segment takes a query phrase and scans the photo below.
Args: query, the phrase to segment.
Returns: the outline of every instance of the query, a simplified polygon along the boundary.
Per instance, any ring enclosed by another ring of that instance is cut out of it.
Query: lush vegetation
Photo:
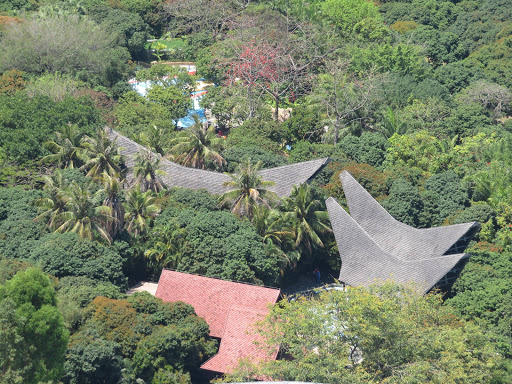
[[[146,295],[124,296],[127,287],[140,280],[157,279],[163,267],[231,280],[282,287],[309,276],[317,265],[325,276],[338,272],[341,263],[323,202],[328,195],[345,202],[338,174],[346,168],[396,218],[418,228],[477,221],[483,226],[468,250],[474,255],[449,293],[421,298],[395,287],[334,293],[312,301],[285,302],[270,314],[284,328],[265,329],[271,341],[281,343],[294,359],[256,368],[245,363],[233,379],[262,374],[284,379],[323,382],[510,382],[507,367],[512,357],[512,317],[510,287],[512,268],[512,10],[508,0],[412,0],[372,2],[365,0],[260,0],[251,2],[194,0],[7,0],[0,3],[0,380],[11,383],[59,381],[67,383],[112,382],[182,383],[206,381],[197,367],[216,351],[205,324],[186,304],[165,304]],[[161,183],[160,156],[197,168],[230,173],[232,191],[222,196],[171,188]],[[297,186],[289,198],[278,200],[258,170],[328,156],[333,160],[310,185]],[[179,132],[173,123],[190,109],[190,93],[200,77],[214,82],[200,103],[210,110],[214,124],[207,128],[198,119],[190,129]],[[127,184],[125,160],[104,129],[107,124],[149,149],[135,157],[134,184]],[[142,69],[138,61],[195,61],[198,75],[160,63]],[[146,98],[135,93],[127,81],[133,78],[153,81]]]

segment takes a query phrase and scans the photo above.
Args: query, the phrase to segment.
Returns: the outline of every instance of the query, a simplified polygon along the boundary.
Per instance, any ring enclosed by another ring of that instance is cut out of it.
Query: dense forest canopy
[[[311,271],[318,266],[325,277],[339,273],[340,259],[323,201],[330,195],[345,203],[339,173],[347,169],[396,219],[418,228],[479,221],[482,227],[467,251],[473,255],[450,292],[418,298],[409,288],[392,286],[327,293],[312,301],[281,302],[260,330],[292,358],[256,368],[245,361],[228,380],[250,379],[262,374],[280,379],[336,383],[413,381],[424,382],[510,382],[512,351],[512,62],[512,7],[509,0],[404,0],[400,1],[334,0],[2,0],[0,7],[0,381],[8,383],[53,382],[76,383],[208,383],[199,366],[217,351],[216,341],[209,337],[208,325],[183,303],[165,303],[148,294],[124,295],[127,288],[140,280],[157,280],[162,268],[287,289],[298,281],[314,281]],[[231,173],[233,191],[222,196],[162,184],[159,156],[190,167]],[[257,170],[326,157],[332,159],[312,183],[295,187],[290,196],[280,200],[270,192]],[[119,144],[109,139],[106,125],[149,149],[134,159],[131,186]],[[179,131],[175,123],[192,110],[190,97],[200,82],[207,88],[199,107],[206,108],[210,126],[191,115],[192,127]],[[166,62],[195,62],[196,73],[171,66]],[[143,97],[130,84],[151,81]],[[346,354],[349,349],[364,359],[361,363]],[[280,323],[277,329],[264,326],[273,320]],[[295,314],[311,313],[310,319]]]

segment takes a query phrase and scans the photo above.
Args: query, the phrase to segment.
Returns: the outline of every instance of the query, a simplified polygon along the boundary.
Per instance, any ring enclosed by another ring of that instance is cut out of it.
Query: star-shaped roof
[[[342,263],[339,279],[349,285],[354,286],[367,286],[380,281],[391,279],[400,284],[414,283],[423,293],[427,292],[461,260],[469,256],[465,254],[448,255],[412,260],[405,260],[383,250],[378,244],[341,206],[334,198],[330,197],[326,202],[327,207]]]
[[[463,250],[481,226],[476,222],[424,229],[419,229],[411,227],[394,219],[353,177],[348,171],[342,171],[340,177],[351,216],[361,227],[378,245],[384,251],[401,259],[409,261],[436,257],[446,254],[459,240],[464,239],[459,250]]]

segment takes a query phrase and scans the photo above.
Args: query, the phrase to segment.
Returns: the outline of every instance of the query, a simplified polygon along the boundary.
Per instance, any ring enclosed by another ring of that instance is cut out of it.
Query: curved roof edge
[[[426,293],[462,259],[468,256],[465,254],[447,255],[411,261],[401,259],[394,255],[384,251],[345,210],[333,197],[326,199],[326,204],[342,263],[339,280],[351,286],[368,286],[377,282],[391,279],[400,284],[407,284],[411,282],[418,286],[422,293]]]
[[[468,242],[480,228],[480,223],[474,222],[422,229],[415,228],[400,222],[391,216],[355,179],[348,171],[342,171],[340,177],[351,216],[374,240],[383,250],[400,258],[411,261],[434,257],[445,254],[449,249],[463,237],[469,237]]]
[[[231,179],[229,174],[186,167],[175,163],[162,157],[158,154],[151,152],[155,157],[160,158],[160,169],[166,174],[159,176],[163,183],[170,187],[173,186],[192,189],[204,189],[213,194],[223,194],[230,189],[223,184]],[[314,160],[271,168],[261,170],[260,173],[264,180],[275,182],[275,184],[268,188],[280,198],[290,195],[294,185],[298,185],[308,182],[320,172],[331,159],[327,158]],[[120,153],[127,158],[126,164],[130,172],[127,176],[128,180],[133,182],[133,177],[130,170],[134,167],[133,156],[137,153],[144,151],[148,151],[148,149],[107,126],[109,133],[109,138],[116,141],[121,149]]]

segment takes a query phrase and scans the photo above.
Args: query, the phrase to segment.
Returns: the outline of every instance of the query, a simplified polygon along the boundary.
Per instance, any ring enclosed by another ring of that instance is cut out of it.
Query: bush
[[[89,19],[70,14],[61,16],[57,14],[46,18],[35,18],[19,24],[12,24],[4,30],[4,35],[0,43],[2,54],[0,58],[0,72],[9,69],[18,69],[34,74],[41,74],[47,72],[53,73],[57,72],[74,74],[96,84],[111,86],[121,79],[126,70],[129,54],[126,48],[117,47],[116,36],[108,33]]]
[[[431,176],[424,184],[425,189],[433,193],[439,213],[437,220],[432,220],[436,225],[441,225],[445,219],[459,210],[463,210],[468,201],[468,195],[467,188],[463,186],[458,176],[452,171],[447,171]]]
[[[411,183],[403,179],[398,179],[393,182],[389,192],[389,198],[383,201],[383,204],[386,209],[394,218],[403,223],[416,227],[420,224],[419,220],[420,214],[423,209],[423,205],[422,200],[418,191]]]
[[[194,190],[182,188],[177,188],[171,195],[171,199],[183,205],[187,208],[195,210],[209,211],[213,211],[218,209],[218,199],[205,190]],[[159,223],[163,223],[160,219]]]
[[[91,135],[104,124],[100,111],[95,107],[93,101],[88,97],[84,96],[75,98],[68,96],[59,101],[54,101],[48,96],[39,95],[29,98],[24,92],[18,92],[13,97],[0,96],[0,144],[8,160],[14,161],[23,164],[33,160],[37,160],[47,153],[42,144],[51,138],[57,129],[69,123],[77,125],[82,132]]]
[[[45,223],[39,223],[32,221],[37,214],[37,210],[32,203],[37,199],[43,197],[43,192],[36,190],[24,190],[18,187],[12,188],[0,188],[0,254],[7,258],[14,259],[27,259],[31,251],[36,247],[38,239],[48,232]]]
[[[466,223],[474,221],[478,222],[482,224],[487,222],[492,219],[496,218],[496,213],[493,208],[485,203],[478,203],[470,206],[454,216],[452,220],[454,224]]]
[[[178,266],[179,270],[230,280],[271,285],[275,285],[279,277],[278,259],[267,257],[261,237],[256,233],[254,228],[250,223],[241,220],[231,213],[222,211],[214,212],[200,212],[184,211],[179,219],[186,229],[188,234],[187,238],[188,246]]]
[[[368,164],[358,164],[351,162],[347,163],[332,163],[328,166],[334,168],[334,173],[329,184],[328,184],[323,188],[327,191],[328,195],[336,198],[340,200],[344,198],[344,194],[339,175],[343,170],[347,170],[373,197],[377,199],[387,194],[389,187],[388,183],[390,178],[388,174],[380,171]]]
[[[262,161],[262,168],[271,168],[287,164],[286,157],[269,152],[255,145],[249,145],[251,146],[235,147],[231,147],[225,151],[223,155],[226,161],[228,162],[226,171],[232,173],[236,172],[238,163],[239,163],[246,158],[250,158],[253,164]]]
[[[49,234],[41,238],[38,245],[30,253],[29,260],[40,266],[44,271],[57,277],[74,276],[85,276],[99,281],[110,282],[124,288],[126,285],[126,279],[122,272],[123,260],[119,254],[111,248],[108,248],[96,242],[83,239],[80,239],[75,233],[67,233],[65,234]]]
[[[381,166],[385,158],[388,143],[385,137],[378,133],[370,133],[366,132],[360,137],[352,136],[350,135],[346,136],[340,141],[339,145],[347,156],[359,163],[366,163],[375,167]]]
[[[251,119],[246,121],[240,126],[232,129],[226,141],[227,148],[234,147],[258,146],[269,152],[279,153],[281,145],[284,141],[285,131],[274,121],[266,121],[258,119]]]

